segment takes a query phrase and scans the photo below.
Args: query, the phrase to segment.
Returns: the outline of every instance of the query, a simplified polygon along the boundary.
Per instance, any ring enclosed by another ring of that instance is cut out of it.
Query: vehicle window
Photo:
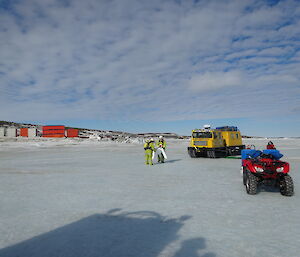
[[[192,135],[193,138],[212,138],[212,133],[210,132],[193,132]]]
[[[236,138],[239,138],[239,136],[240,135],[236,134]]]

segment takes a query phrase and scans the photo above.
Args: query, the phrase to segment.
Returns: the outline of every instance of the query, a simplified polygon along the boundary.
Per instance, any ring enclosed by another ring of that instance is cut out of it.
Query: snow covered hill
[[[184,138],[174,133],[141,133],[137,134],[119,131],[102,130],[82,128],[77,128],[79,131],[79,138],[84,139],[88,139],[100,141],[113,141],[129,143],[134,142],[141,142],[144,138],[149,137],[158,137],[161,135],[167,138],[174,138],[172,139]],[[18,129],[24,127],[31,128],[35,128],[38,130],[38,134],[41,135],[43,125],[20,123],[4,121],[0,121],[0,127],[14,127]],[[12,138],[6,139],[1,138],[1,141],[8,141],[23,140],[21,139],[10,139]],[[35,141],[39,140],[37,137]],[[70,126],[65,128],[71,128]],[[58,140],[63,140],[61,139],[55,139]],[[47,140],[49,139],[44,139]]]

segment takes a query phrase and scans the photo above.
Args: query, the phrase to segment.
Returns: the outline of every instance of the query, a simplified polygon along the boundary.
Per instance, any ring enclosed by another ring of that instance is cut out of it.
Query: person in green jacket
[[[153,139],[151,137],[150,141],[149,139],[146,140],[144,145],[145,155],[145,164],[148,165],[153,165],[152,158],[153,153],[155,150],[155,143]]]
[[[159,136],[159,139],[156,145],[157,145],[158,149],[160,147],[164,149],[165,151],[166,149],[166,142],[162,136]],[[158,154],[158,162],[164,163],[165,159],[162,153]]]

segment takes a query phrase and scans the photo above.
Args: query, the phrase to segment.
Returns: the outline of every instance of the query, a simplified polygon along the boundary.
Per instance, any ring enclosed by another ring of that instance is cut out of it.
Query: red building
[[[61,125],[50,125],[48,126],[43,126],[42,135],[44,137],[65,137],[65,126]]]
[[[78,131],[79,133],[78,129],[72,129],[70,128],[66,130],[66,136],[69,137],[78,137]]]
[[[28,137],[28,128],[20,128],[20,136],[24,137]]]

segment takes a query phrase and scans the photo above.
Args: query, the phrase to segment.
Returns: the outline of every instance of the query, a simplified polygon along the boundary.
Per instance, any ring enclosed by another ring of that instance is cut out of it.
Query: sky
[[[0,0],[0,120],[37,123],[46,125],[57,124],[77,127],[124,131],[137,133],[150,132],[173,132],[188,136],[193,128],[201,128],[205,123],[214,126],[233,125],[238,126],[244,135],[269,136],[300,136],[300,0],[294,0],[192,0],[21,0]]]

